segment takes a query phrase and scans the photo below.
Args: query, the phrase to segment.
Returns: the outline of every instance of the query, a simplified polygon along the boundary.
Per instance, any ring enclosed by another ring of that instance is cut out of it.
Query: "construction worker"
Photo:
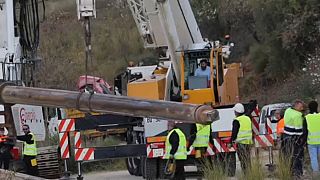
[[[275,116],[278,121],[277,124],[277,134],[278,138],[282,139],[281,138],[284,131],[284,111],[280,109],[278,109],[277,111],[276,109]]]
[[[318,112],[318,103],[315,101],[311,101],[308,106],[309,108],[309,113],[310,114],[306,115],[305,120],[303,126],[304,133],[307,134],[307,141],[312,170],[314,176],[318,176],[319,174],[319,168],[318,157],[320,157],[320,115]]]
[[[9,137],[5,135],[5,129],[4,127],[0,127],[0,166],[1,170],[2,168],[7,170],[9,169],[10,161],[10,160],[12,157],[10,152],[13,147],[14,144],[13,143]]]
[[[286,162],[290,162],[292,175],[298,178],[303,175],[303,169],[302,165],[303,161],[303,156],[304,150],[303,146],[305,142],[303,135],[303,123],[304,119],[303,115],[304,107],[304,102],[300,100],[296,100],[292,108],[288,108],[285,112],[284,117],[284,128],[283,141],[281,145],[281,150],[283,155],[285,155],[284,159]]]
[[[250,117],[246,116],[245,114],[245,110],[243,104],[239,103],[238,103],[233,107],[235,114],[236,118],[233,121],[232,129],[231,142],[237,144],[237,153],[240,161],[241,167],[244,173],[251,167],[251,157],[250,159],[251,153],[251,148],[253,143],[252,136],[252,126]],[[229,147],[233,145],[229,144]]]
[[[177,127],[175,122],[169,120],[168,125],[168,129],[170,130],[167,136],[165,144],[165,152],[164,159],[174,159],[176,164],[176,168],[174,174],[173,179],[180,180],[184,180],[185,178],[185,173],[184,168],[185,160],[187,159],[187,155],[186,138],[184,133]]]
[[[35,176],[39,175],[38,174],[38,167],[36,158],[37,154],[36,142],[35,135],[32,133],[30,131],[29,125],[25,124],[22,126],[24,134],[26,135],[18,136],[17,135],[17,140],[24,141],[23,146],[23,160],[26,166],[27,174]]]
[[[280,148],[284,146],[281,145],[283,139],[284,127],[284,110],[282,109],[277,109],[275,112],[275,117],[277,121],[276,134],[277,132],[277,141],[275,141],[277,147],[279,147],[280,144]],[[279,154],[280,159],[282,156],[282,152],[280,149]],[[273,121],[272,123],[274,123]]]
[[[191,127],[190,133],[191,135],[189,139],[189,150],[190,146],[194,147],[196,151],[196,158],[200,158],[203,157],[206,152],[209,142],[210,141],[213,145],[213,140],[211,136],[211,125],[204,125],[196,123],[197,124],[193,124]]]

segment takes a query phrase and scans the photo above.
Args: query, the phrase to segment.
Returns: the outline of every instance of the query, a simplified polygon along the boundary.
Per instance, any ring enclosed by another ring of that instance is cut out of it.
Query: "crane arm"
[[[180,83],[180,59],[181,53],[177,52],[178,49],[182,49],[190,45],[198,43],[203,43],[203,39],[190,5],[189,0],[127,0],[140,34],[144,41],[145,48],[150,48],[166,47],[168,50],[169,57],[172,63],[172,66],[177,79],[177,82]]]

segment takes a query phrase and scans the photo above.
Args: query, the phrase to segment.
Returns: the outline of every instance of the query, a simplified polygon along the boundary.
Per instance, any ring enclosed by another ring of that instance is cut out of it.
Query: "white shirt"
[[[197,68],[195,72],[195,76],[207,76],[209,81],[210,79],[210,75],[211,71],[210,73],[210,68],[207,66],[205,70],[202,70],[201,67]]]

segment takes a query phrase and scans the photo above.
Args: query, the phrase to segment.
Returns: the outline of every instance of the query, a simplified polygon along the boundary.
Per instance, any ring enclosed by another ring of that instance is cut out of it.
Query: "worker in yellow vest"
[[[296,100],[294,103],[293,107],[291,108],[286,109],[284,116],[284,128],[283,139],[281,145],[281,149],[282,153],[286,159],[283,160],[289,162],[290,162],[291,172],[294,177],[300,179],[303,174],[303,162],[304,148],[305,140],[303,130],[303,125],[304,117],[303,113],[305,108],[305,106],[304,102],[300,100]]]
[[[176,168],[175,173],[173,179],[178,180],[184,180],[185,178],[185,174],[184,167],[185,161],[187,158],[187,144],[185,134],[177,127],[175,122],[171,121],[168,124],[169,132],[166,139],[165,146],[165,154],[163,158],[166,159],[174,159],[176,163]]]
[[[235,114],[236,117],[233,122],[232,131],[231,142],[237,144],[237,150],[236,150],[240,161],[241,167],[244,173],[251,167],[251,157],[250,159],[251,153],[251,148],[253,144],[252,133],[252,123],[250,117],[246,116],[245,114],[245,110],[243,104],[239,103],[238,103],[233,107]]]
[[[306,134],[307,134],[307,141],[308,147],[311,163],[312,170],[315,176],[319,176],[319,166],[318,157],[320,157],[320,115],[318,112],[318,104],[316,101],[312,101],[308,104],[309,108],[309,114],[305,116],[305,119],[303,129]]]
[[[27,174],[35,176],[39,175],[38,174],[38,167],[36,158],[37,154],[36,142],[35,135],[32,133],[30,131],[29,125],[25,124],[22,126],[24,134],[26,135],[18,136],[17,135],[17,140],[23,141],[23,160],[26,166]]]
[[[188,151],[190,147],[190,146],[194,147],[196,152],[196,158],[200,158],[204,156],[207,150],[209,143],[210,141],[213,145],[213,140],[211,134],[211,123],[210,125],[206,125],[195,123],[197,124],[193,124],[191,127],[190,133],[191,135],[189,139],[189,146]]]

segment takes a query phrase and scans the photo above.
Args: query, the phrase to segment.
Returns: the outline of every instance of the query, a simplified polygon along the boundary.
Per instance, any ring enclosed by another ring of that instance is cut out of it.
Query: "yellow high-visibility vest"
[[[37,154],[36,142],[35,137],[33,133],[28,133],[32,135],[32,136],[31,140],[33,140],[33,143],[31,144],[27,144],[29,143],[24,142],[24,147],[23,154],[25,155],[32,156],[36,156]]]
[[[180,129],[176,128],[173,128],[169,133],[166,139],[165,146],[165,154],[163,158],[165,159],[169,159],[170,155],[170,150],[171,152],[172,147],[169,141],[170,135],[174,132],[176,132],[178,134],[179,138],[179,146],[176,153],[172,156],[174,156],[174,159],[180,160],[184,160],[187,159],[187,153],[186,142],[186,138],[184,134]]]
[[[244,115],[237,117],[234,119],[238,120],[239,124],[240,124],[240,128],[237,137],[236,142],[240,144],[253,144],[252,135],[252,125],[251,120],[248,116]]]

